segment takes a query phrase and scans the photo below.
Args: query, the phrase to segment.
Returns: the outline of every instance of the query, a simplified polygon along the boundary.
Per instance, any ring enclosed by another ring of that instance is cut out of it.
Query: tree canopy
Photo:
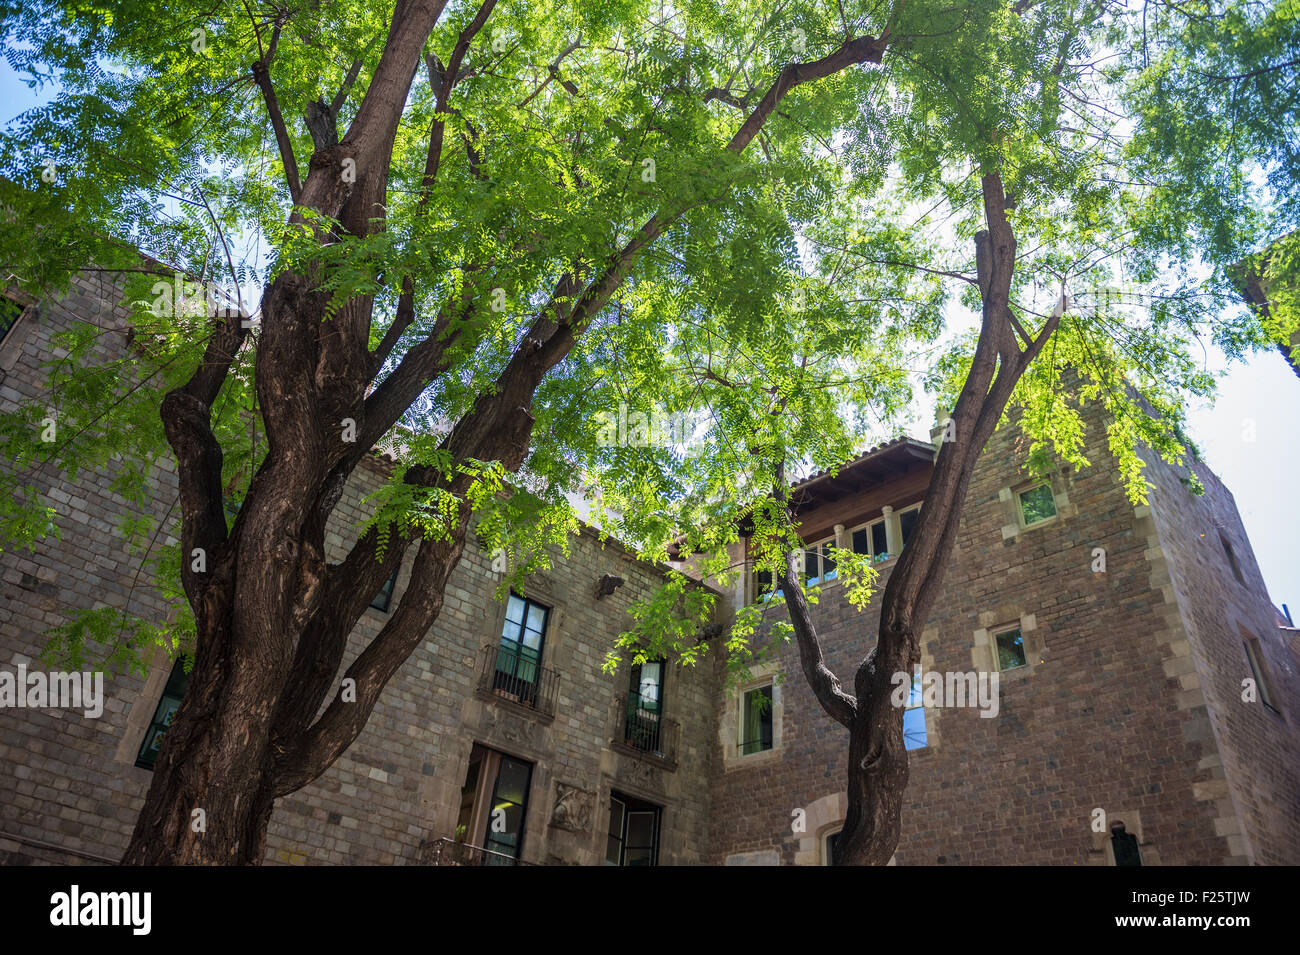
[[[485,547],[507,547],[524,574],[576,527],[571,495],[598,500],[603,528],[662,560],[676,541],[684,551],[715,554],[782,467],[831,468],[900,424],[922,382],[950,403],[970,363],[969,311],[979,311],[975,232],[985,227],[980,178],[1000,176],[1019,249],[1011,302],[1022,335],[1036,335],[1063,294],[1070,307],[1015,391],[1041,465],[1049,453],[1083,465],[1082,397],[1107,404],[1110,442],[1135,501],[1145,493],[1137,442],[1179,460],[1182,399],[1212,390],[1201,356],[1207,338],[1234,355],[1265,340],[1258,324],[1194,271],[1196,254],[1221,267],[1242,254],[1262,227],[1295,226],[1295,3],[1138,4],[1075,0],[878,3],[722,0],[441,3],[389,144],[367,154],[386,167],[377,213],[352,222],[300,203],[314,162],[360,126],[383,68],[390,26],[430,5],[353,2],[32,2],[0,7],[0,39],[15,70],[59,86],[54,102],[19,116],[0,137],[3,268],[21,288],[46,293],[86,266],[131,275],[132,349],[110,365],[86,361],[103,330],[90,322],[65,334],[51,363],[51,406],[8,411],[0,422],[9,458],[2,519],[10,547],[51,532],[53,515],[31,475],[113,467],[119,492],[144,505],[148,467],[171,456],[159,398],[191,379],[218,331],[212,309],[185,309],[157,289],[175,276],[208,285],[252,319],[210,408],[226,499],[235,512],[273,444],[254,382],[262,346],[261,291],[283,273],[305,274],[325,297],[324,322],[365,301],[368,393],[395,401],[378,434],[362,423],[361,436],[400,460],[371,525],[438,535],[455,500],[470,498]],[[535,419],[521,468],[453,455],[444,441],[525,349],[545,309],[593,305],[571,347],[543,374],[527,412]],[[62,632],[65,653],[127,631],[123,652],[194,630],[181,594],[181,506],[162,518],[124,517],[122,529],[182,610],[175,629],[133,619],[127,606],[81,616]],[[607,440],[620,408],[690,417],[691,440]],[[641,626],[628,646],[689,651],[670,625]],[[404,480],[414,468],[472,474],[463,492]],[[1065,368],[1081,375],[1081,393],[1060,387]],[[58,440],[43,442],[41,422],[54,413]]]

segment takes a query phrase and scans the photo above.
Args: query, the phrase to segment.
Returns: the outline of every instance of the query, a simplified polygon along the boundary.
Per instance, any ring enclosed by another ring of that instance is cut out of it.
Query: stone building
[[[1179,470],[1151,460],[1151,503],[1130,506],[1103,444],[1088,448],[1090,469],[1028,479],[1018,432],[1011,426],[995,435],[973,479],[957,549],[923,640],[922,672],[998,674],[997,710],[929,705],[921,691],[909,696],[905,724],[913,758],[898,864],[1294,863],[1300,860],[1300,690],[1294,629],[1279,627],[1230,494],[1201,466],[1205,496],[1191,495]],[[820,711],[803,682],[792,646],[743,686],[724,685],[716,661],[692,669],[652,664],[607,675],[600,665],[635,601],[651,594],[664,573],[587,528],[549,572],[531,576],[524,591],[501,602],[491,560],[471,542],[449,585],[445,607],[426,639],[390,682],[361,737],[321,779],[278,802],[268,835],[268,863],[825,864],[843,817],[847,734]],[[184,692],[185,671],[160,653],[145,678],[113,675],[98,719],[69,708],[0,707],[0,862],[113,862],[123,851],[146,790],[159,735]],[[106,604],[161,619],[167,610],[137,577],[141,558],[125,552],[116,524],[134,509],[115,492],[108,468],[67,482],[37,473],[31,477],[57,511],[61,536],[0,557],[0,673],[39,669],[45,631],[75,610]],[[814,612],[831,667],[846,681],[874,638],[874,607],[856,613],[845,600],[825,542],[875,554],[884,583],[910,531],[934,461],[932,444],[904,438],[796,486],[809,575],[823,587]],[[98,357],[109,359],[125,348],[128,319],[115,286],[103,274],[82,274],[58,302],[10,301],[0,322],[0,406],[47,402],[40,365],[57,353],[51,335],[79,320],[102,326]],[[327,541],[336,558],[385,466],[377,457],[350,483]],[[357,625],[350,653],[374,635],[406,586],[409,558]],[[175,475],[162,465],[149,474],[159,514],[175,499]],[[749,575],[723,592],[725,606],[763,599],[761,582]],[[764,601],[768,620],[784,612],[779,597]],[[1245,678],[1258,686],[1255,702],[1242,701]]]

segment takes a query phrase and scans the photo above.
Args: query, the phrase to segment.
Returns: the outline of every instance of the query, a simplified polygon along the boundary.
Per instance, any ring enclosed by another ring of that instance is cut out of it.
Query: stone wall
[[[525,594],[552,607],[542,664],[559,672],[558,702],[550,722],[477,690],[485,651],[499,642],[505,607],[495,594],[500,578],[474,540],[450,578],[443,610],[424,641],[389,682],[360,738],[319,780],[278,802],[269,828],[267,861],[284,863],[414,863],[425,840],[453,834],[471,747],[476,741],[534,763],[521,854],[526,861],[595,863],[604,858],[610,789],[617,789],[663,806],[661,862],[694,863],[705,855],[707,792],[714,728],[709,705],[716,681],[711,669],[671,669],[666,682],[666,715],[681,724],[676,766],[617,746],[629,673],[604,674],[601,665],[617,634],[631,624],[628,605],[649,595],[663,574],[588,530],[571,541],[570,555],[555,554],[554,570],[530,578]],[[58,709],[0,709],[0,862],[115,860],[125,848],[152,772],[135,766],[137,752],[173,664],[159,652],[146,677],[110,675],[104,714],[98,719]],[[51,473],[35,479],[58,512],[61,539],[42,540],[31,551],[0,555],[0,668],[23,663],[37,669],[48,629],[73,609],[132,601],[131,611],[161,620],[166,611],[139,573],[140,556],[127,553],[116,523],[131,509],[109,486],[113,473],[83,473],[71,483]],[[97,358],[120,356],[128,321],[111,282],[79,275],[68,297],[26,313],[0,348],[3,405],[48,401],[40,366],[53,355],[52,333],[88,317],[115,329],[102,338]],[[358,470],[333,515],[326,543],[331,559],[342,558],[364,516],[361,499],[382,480],[383,464],[373,460]],[[370,608],[352,633],[344,667],[381,628],[387,614]],[[151,474],[158,512],[165,512],[175,496],[175,474],[161,467]],[[594,582],[606,573],[626,579],[612,595],[597,599]],[[404,594],[415,545],[402,563],[391,606]],[[559,793],[567,794],[564,810],[554,812]]]

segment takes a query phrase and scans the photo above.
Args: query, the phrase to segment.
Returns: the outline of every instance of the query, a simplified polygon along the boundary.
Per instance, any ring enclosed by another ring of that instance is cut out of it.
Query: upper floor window
[[[136,766],[151,770],[155,765],[163,737],[183,699],[189,685],[189,675],[185,672],[182,659],[177,659],[174,664],[163,692],[142,742],[136,761]]]
[[[1045,482],[1018,493],[1018,497],[1022,526],[1029,527],[1043,522],[1057,516],[1057,508],[1050,483]]]
[[[742,711],[742,737],[740,745],[740,755],[745,755],[772,750],[774,741],[773,688],[770,684],[746,691],[743,696]]]
[[[920,504],[899,512],[900,532],[900,539],[902,548],[906,546],[914,530],[919,516]]]
[[[823,583],[827,583],[837,578],[838,574],[835,562],[830,553],[830,548],[836,545],[833,537],[809,546],[804,549],[804,568],[805,586],[810,587]]]
[[[494,679],[494,689],[501,689],[520,698],[521,702],[532,704],[535,700],[549,608],[539,603],[513,593],[509,595],[500,643],[497,652]]]
[[[663,716],[664,702],[664,682],[666,662],[661,659],[632,666],[625,720],[625,744],[645,753],[664,754],[668,740]]]
[[[889,558],[886,527],[884,517],[851,531],[851,547],[855,554],[870,554],[874,560],[881,561]]]

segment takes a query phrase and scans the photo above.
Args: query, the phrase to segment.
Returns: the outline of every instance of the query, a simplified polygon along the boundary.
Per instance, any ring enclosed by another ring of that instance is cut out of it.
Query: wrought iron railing
[[[483,650],[480,665],[480,689],[549,717],[554,717],[558,690],[559,674],[523,657],[516,648],[499,645]]]
[[[633,693],[627,700],[624,724],[624,743],[634,749],[672,762],[676,761],[677,744],[680,728],[677,722],[663,717],[661,713],[644,708],[640,697]]]
[[[499,852],[445,838],[422,841],[420,848],[420,863],[424,865],[447,866],[524,866],[536,864],[527,862]]]

